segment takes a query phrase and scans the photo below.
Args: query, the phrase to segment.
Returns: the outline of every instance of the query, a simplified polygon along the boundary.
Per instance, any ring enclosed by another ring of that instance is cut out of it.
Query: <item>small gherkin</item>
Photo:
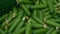
[[[7,10],[11,9],[12,7],[16,5],[16,0],[0,0],[0,16],[8,12]]]

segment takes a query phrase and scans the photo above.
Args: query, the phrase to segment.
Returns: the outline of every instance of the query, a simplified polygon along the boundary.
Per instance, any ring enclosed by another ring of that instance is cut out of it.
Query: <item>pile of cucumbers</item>
[[[11,10],[7,13],[1,16],[0,19],[0,34],[60,34],[60,0],[16,0],[17,3],[15,4],[18,6],[15,6],[11,9],[13,10]]]

